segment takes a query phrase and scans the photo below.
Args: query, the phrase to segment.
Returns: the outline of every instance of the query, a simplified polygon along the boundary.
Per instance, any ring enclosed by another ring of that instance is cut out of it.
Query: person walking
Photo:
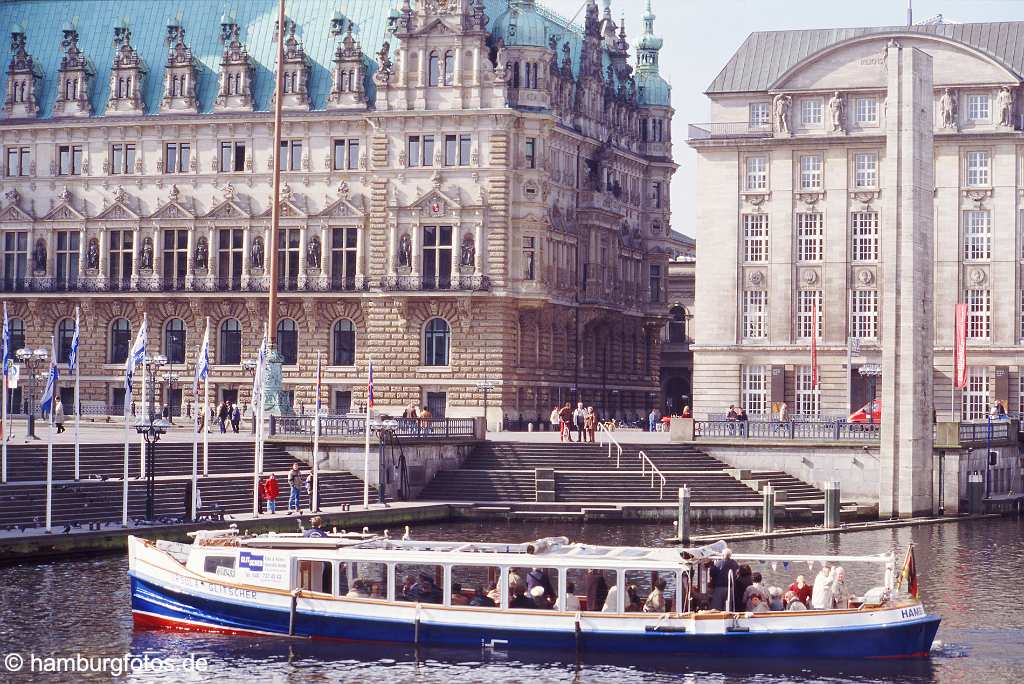
[[[288,475],[288,482],[290,490],[288,515],[297,512],[301,514],[301,502],[300,498],[303,481],[299,463],[294,463],[291,470]]]
[[[57,398],[54,404],[53,414],[53,419],[56,429],[57,434],[65,432],[64,424],[65,420],[65,415],[63,405],[61,399]]]
[[[659,423],[660,417],[659,413],[657,408],[653,408],[648,416],[648,422],[649,432],[653,432],[657,431]]]
[[[271,472],[262,488],[266,503],[267,508],[272,515],[276,513],[277,501],[280,491],[279,484],[275,474]]]
[[[587,408],[585,419],[585,430],[587,441],[592,443],[596,441],[596,433],[598,418],[595,410],[593,406]]]
[[[586,412],[582,401],[577,403],[577,407],[573,412],[572,417],[574,427],[577,433],[578,443],[583,443],[585,436],[585,426]]]
[[[551,430],[554,431],[560,429],[560,418],[559,414],[560,410],[560,407],[556,405],[552,410],[549,417],[549,421],[551,425]]]
[[[569,402],[566,402],[563,407],[559,410],[559,420],[560,442],[572,442],[571,429],[571,424],[573,411]]]
[[[229,416],[229,409],[226,401],[222,401],[218,408],[217,417],[221,434],[226,434],[226,422]]]
[[[235,434],[239,433],[240,422],[241,418],[241,412],[239,407],[236,403],[232,406],[231,417],[231,421],[232,429]]]

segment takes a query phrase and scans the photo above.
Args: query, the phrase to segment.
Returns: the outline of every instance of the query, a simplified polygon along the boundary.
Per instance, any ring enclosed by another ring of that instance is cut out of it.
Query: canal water
[[[572,654],[430,649],[386,645],[298,643],[286,639],[237,637],[132,630],[125,557],[111,556],[0,568],[0,657],[13,652],[25,657],[72,656],[149,659],[160,658],[162,671],[137,672],[130,679],[142,681],[295,682],[485,682],[492,684],[528,682],[613,682],[617,684],[672,682],[1009,682],[1024,673],[1024,616],[1021,575],[1024,568],[1024,520],[1003,519],[734,544],[739,552],[874,554],[915,544],[924,600],[929,610],[944,617],[932,658],[902,662],[816,661],[810,651],[804,659],[779,661],[743,659],[741,653],[728,660],[665,659],[587,654],[578,662]],[[586,542],[637,545],[661,545],[672,528],[664,525],[485,523],[414,527],[413,538],[520,541],[558,534]],[[0,662],[0,681],[109,681],[109,675],[10,675]],[[758,568],[772,584],[788,583],[798,574],[814,575],[804,567],[763,566]],[[878,584],[881,574],[847,564],[849,580],[857,592]],[[188,663],[196,663],[204,673],[185,670]]]

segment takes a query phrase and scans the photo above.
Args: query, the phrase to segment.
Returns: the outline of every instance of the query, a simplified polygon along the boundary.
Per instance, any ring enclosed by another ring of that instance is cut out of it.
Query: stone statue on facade
[[[1014,97],[1009,87],[1004,86],[996,96],[996,106],[999,116],[999,126],[1014,128],[1013,115]]]
[[[99,251],[98,240],[94,237],[89,240],[86,257],[86,265],[88,269],[97,270],[99,266]]]
[[[792,102],[792,96],[780,94],[775,97],[774,104],[774,114],[776,131],[780,133],[790,133],[790,118]]]
[[[399,241],[398,252],[398,265],[401,267],[407,267],[411,265],[411,238],[407,233],[402,235]]]
[[[195,253],[195,267],[201,269],[206,269],[208,265],[208,245],[206,237],[201,237],[197,242]]]
[[[956,129],[958,121],[958,101],[956,93],[949,88],[945,88],[939,102],[941,119],[941,127]]]
[[[460,266],[473,266],[475,259],[475,247],[473,238],[467,235],[463,240],[461,244],[460,261]]]
[[[46,242],[42,237],[36,241],[33,253],[33,269],[37,272],[45,272],[46,268],[47,256]]]
[[[253,243],[250,249],[250,263],[253,268],[262,268],[264,264],[264,257],[263,238],[257,236],[253,241]]]
[[[375,81],[378,85],[387,86],[393,73],[393,64],[390,58],[390,45],[389,41],[384,41],[380,50],[376,55],[379,67],[374,77]]]
[[[321,243],[319,237],[314,236],[310,240],[307,247],[306,256],[306,263],[307,267],[316,268],[320,268],[321,262]]]
[[[153,269],[153,242],[151,237],[146,237],[143,243],[141,255],[140,266],[143,269]]]
[[[834,132],[846,132],[846,106],[845,99],[837,90],[833,95],[829,102],[829,108],[831,115],[831,125]]]

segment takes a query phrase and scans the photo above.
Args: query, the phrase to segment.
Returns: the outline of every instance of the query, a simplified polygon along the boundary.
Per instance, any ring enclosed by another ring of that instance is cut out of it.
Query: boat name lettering
[[[257,592],[252,590],[216,584],[212,584],[193,578],[182,577],[180,579],[183,584],[187,584],[207,592],[238,598],[253,599],[257,598]]]
[[[901,619],[907,619],[925,616],[925,610],[921,606],[917,606],[912,608],[908,608],[901,610]]]
[[[263,568],[264,556],[259,554],[254,554],[247,551],[241,551],[239,558],[239,567],[254,572],[262,572]]]

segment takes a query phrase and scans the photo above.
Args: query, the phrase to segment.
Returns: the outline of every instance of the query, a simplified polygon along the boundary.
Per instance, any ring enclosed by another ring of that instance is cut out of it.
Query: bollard
[[[770,484],[766,484],[762,493],[763,497],[762,518],[762,534],[770,534],[774,532],[775,512],[775,492],[773,488]]]
[[[690,541],[690,508],[691,494],[689,486],[685,485],[678,490],[677,534],[678,533],[681,544],[688,544]]]
[[[974,471],[968,474],[967,483],[967,499],[968,503],[967,512],[972,515],[980,514],[985,512],[984,497],[985,499],[985,487],[983,474],[979,471]]]
[[[824,525],[825,529],[837,529],[840,525],[840,487],[838,481],[830,481],[826,483],[825,492]]]

